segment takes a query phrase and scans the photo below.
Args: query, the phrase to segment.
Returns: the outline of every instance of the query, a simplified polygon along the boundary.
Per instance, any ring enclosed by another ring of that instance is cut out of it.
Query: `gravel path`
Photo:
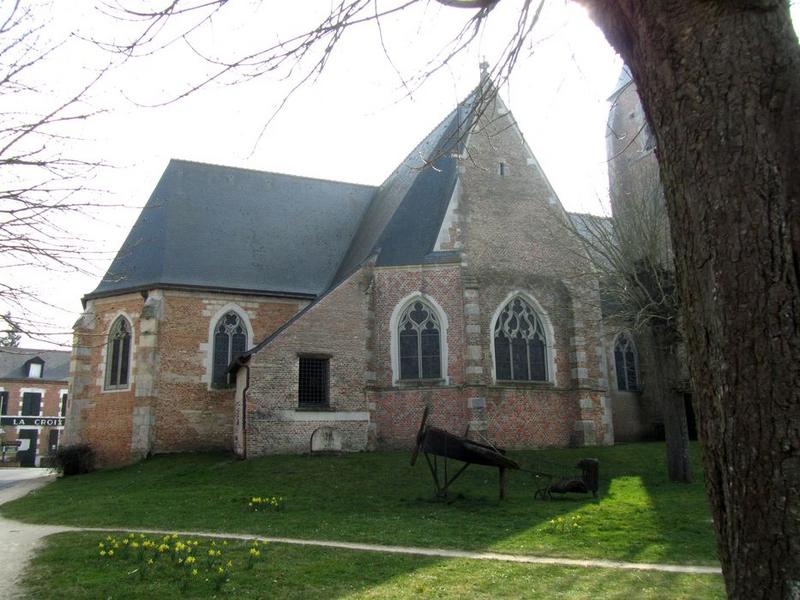
[[[23,524],[0,517],[0,546],[3,554],[0,563],[0,598],[20,598],[18,583],[25,568],[43,538],[54,533],[73,530],[73,528],[60,526]],[[19,498],[56,479],[48,469],[28,468],[0,468],[0,504]]]

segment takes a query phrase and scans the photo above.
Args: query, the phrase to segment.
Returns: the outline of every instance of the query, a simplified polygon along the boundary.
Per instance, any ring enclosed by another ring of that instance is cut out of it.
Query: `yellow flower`
[[[211,550],[208,550],[208,556],[212,557],[215,556],[215,551],[213,549],[209,549]]]
[[[177,561],[178,564],[182,564],[183,563],[183,559],[181,558],[180,557]]]
[[[98,544],[98,548],[102,549],[104,548],[104,544],[101,542]]]
[[[187,565],[194,564],[196,561],[195,557],[191,556],[190,556],[185,559],[185,562]]]
[[[100,552],[100,556],[106,556],[106,552],[105,550],[101,550]]]
[[[135,536],[135,534],[133,533],[129,533],[128,537],[130,538],[134,538]]]
[[[151,558],[149,559],[148,559],[147,563],[148,565],[152,565],[154,564],[154,560]]]
[[[224,568],[220,566],[217,571],[221,574],[224,574],[225,572]]]
[[[114,555],[114,551],[109,549],[108,554],[109,557]]]
[[[195,567],[195,569],[192,569],[191,574],[194,576],[198,575],[198,571]]]
[[[227,567],[230,568],[234,567],[233,566],[232,561],[229,560],[227,563]]]
[[[134,542],[131,543],[131,547],[135,549],[139,547],[139,543],[134,541]]]

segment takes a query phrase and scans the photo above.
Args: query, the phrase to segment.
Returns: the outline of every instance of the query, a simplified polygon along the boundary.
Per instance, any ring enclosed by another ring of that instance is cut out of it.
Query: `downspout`
[[[246,369],[246,382],[242,392],[242,418],[241,416],[242,450],[241,459],[247,459],[247,395],[250,385],[250,369],[248,365],[250,357],[248,354],[237,358],[235,362],[229,367],[228,372],[236,374],[237,380],[237,390],[238,388],[238,373],[241,368]]]
[[[246,371],[246,383],[242,393],[242,444],[243,448],[242,459],[247,460],[247,395],[250,385],[250,368],[246,363],[243,366]]]

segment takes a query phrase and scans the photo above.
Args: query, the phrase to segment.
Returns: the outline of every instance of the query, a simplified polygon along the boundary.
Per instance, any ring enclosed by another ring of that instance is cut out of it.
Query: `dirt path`
[[[23,524],[0,517],[0,544],[3,554],[0,564],[0,598],[20,598],[18,585],[25,568],[43,538],[54,533],[72,530],[72,528],[60,526]],[[0,504],[19,498],[54,480],[54,476],[46,469],[16,468],[1,468],[0,473]]]

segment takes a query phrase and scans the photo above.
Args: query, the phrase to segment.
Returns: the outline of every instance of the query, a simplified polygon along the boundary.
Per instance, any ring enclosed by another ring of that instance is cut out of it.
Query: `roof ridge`
[[[244,167],[225,165],[214,163],[177,158],[171,158],[169,162],[180,163],[209,167],[234,171],[241,171],[259,174],[270,175],[276,175],[296,179],[318,181],[328,183],[356,186],[373,189],[376,189],[380,186],[353,182],[316,177],[306,176],[280,172]]]

